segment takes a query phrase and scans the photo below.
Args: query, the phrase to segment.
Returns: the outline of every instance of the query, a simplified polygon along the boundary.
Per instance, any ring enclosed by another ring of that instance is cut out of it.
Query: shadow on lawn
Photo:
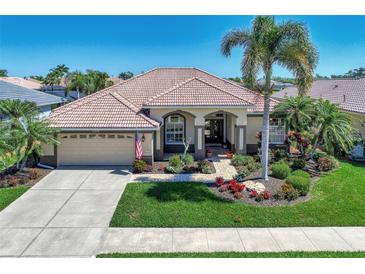
[[[206,185],[201,183],[187,183],[183,182],[179,183],[174,183],[169,182],[165,183],[157,183],[152,186],[146,193],[147,196],[154,198],[160,202],[185,201],[197,202],[212,201],[223,202],[228,203],[229,201],[223,199],[218,197],[208,189]]]

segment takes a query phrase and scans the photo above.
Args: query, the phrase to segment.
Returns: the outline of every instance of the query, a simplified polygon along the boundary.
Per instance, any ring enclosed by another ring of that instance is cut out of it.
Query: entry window
[[[272,119],[270,119],[270,133],[269,140],[270,144],[284,144],[286,135],[285,132],[285,123],[284,119],[274,118]]]
[[[183,142],[184,134],[184,118],[180,115],[171,115],[166,118],[165,123],[165,143],[168,144],[180,144]]]

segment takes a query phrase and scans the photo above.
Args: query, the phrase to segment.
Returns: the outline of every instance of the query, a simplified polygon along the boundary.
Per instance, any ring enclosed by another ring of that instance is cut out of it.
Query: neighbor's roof
[[[9,99],[18,99],[22,101],[28,101],[35,102],[38,106],[42,106],[61,103],[65,101],[60,97],[48,94],[44,92],[39,91],[22,87],[11,83],[0,80],[0,100]]]
[[[125,127],[129,128],[134,127],[142,128],[147,127],[158,127],[159,123],[155,121],[143,114],[143,108],[148,108],[152,106],[230,106],[243,106],[248,107],[248,111],[253,112],[262,112],[264,103],[262,95],[203,71],[195,68],[157,68],[145,73],[134,77],[108,88],[68,104],[57,109],[50,115],[50,121],[56,126],[63,128],[120,128]],[[275,100],[271,100],[271,110],[278,102]]]
[[[365,77],[360,79],[344,79],[322,80],[315,80],[308,94],[310,96],[316,99],[322,98],[331,101],[331,102],[339,105],[343,109],[347,111],[359,113],[365,113]],[[286,88],[281,91],[274,94],[273,97],[279,99],[283,99],[286,97],[294,97],[298,95],[298,90],[296,86]]]
[[[38,90],[44,90],[46,89],[51,90],[51,88],[50,86],[46,86],[39,81],[38,80],[29,78],[30,79],[26,79],[19,77],[0,77],[0,80],[10,83],[26,88]],[[61,84],[59,85],[55,85],[53,86],[53,90],[64,90],[65,88],[64,82],[64,78],[61,79]]]

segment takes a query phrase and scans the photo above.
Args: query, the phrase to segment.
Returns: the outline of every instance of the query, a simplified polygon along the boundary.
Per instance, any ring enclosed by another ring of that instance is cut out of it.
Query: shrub
[[[291,176],[301,177],[305,178],[310,179],[310,174],[308,172],[301,170],[295,170],[297,171],[293,171],[291,174]]]
[[[257,161],[253,161],[248,163],[246,163],[248,164],[244,166],[249,170],[247,171],[251,172],[249,173],[254,172],[260,169],[261,166],[260,163],[256,162]]]
[[[256,197],[258,196],[258,192],[256,190],[252,190],[250,193],[250,196],[251,198]]]
[[[240,192],[235,192],[233,196],[235,197],[233,198],[239,199],[243,197],[243,194]]]
[[[291,171],[289,166],[288,165],[284,163],[279,162],[272,165],[272,176],[279,179],[284,179],[289,176],[290,172]]]
[[[320,171],[329,171],[333,169],[338,167],[339,165],[339,163],[337,159],[332,156],[327,155],[327,156],[320,157],[318,160],[318,167]]]
[[[250,163],[255,162],[254,158],[252,156],[239,154],[234,154],[232,158],[232,165],[237,166],[246,166]]]
[[[239,166],[241,167],[237,167],[237,176],[236,174],[235,179],[239,182],[240,182],[244,181],[245,177],[249,175],[250,173],[250,172],[246,166]]]
[[[222,177],[216,177],[215,182],[216,186],[218,187],[223,185],[224,183],[224,178]]]
[[[240,192],[244,190],[245,189],[245,185],[241,184],[237,184],[239,183],[234,179],[231,179],[228,183],[228,187],[231,191],[231,192],[235,193],[236,192]]]
[[[298,169],[303,169],[306,165],[306,161],[303,159],[295,159],[293,162],[292,167]]]
[[[294,176],[289,176],[286,181],[286,182],[290,184],[298,191],[301,196],[304,196],[308,194],[309,190],[310,182],[309,178]]]
[[[201,172],[205,174],[210,174],[214,172],[214,168],[212,163],[210,161],[206,160],[203,160],[198,162],[198,167],[200,171]]]
[[[294,200],[298,198],[300,194],[299,193],[291,184],[285,183],[281,186],[281,190],[278,191],[274,196],[275,199],[280,200],[286,199],[289,201]]]
[[[34,180],[40,177],[41,177],[42,173],[39,169],[33,168],[28,170],[28,175],[29,179]]]
[[[192,155],[191,154],[187,154],[181,158],[181,160],[184,165],[188,165],[189,166],[193,164],[194,163],[194,159]]]
[[[178,167],[182,166],[182,163],[180,155],[176,154],[171,156],[170,155],[168,162],[169,160],[169,166],[174,167]]]
[[[133,163],[133,172],[136,173],[141,173],[145,170],[146,162],[143,160],[135,160]]]
[[[319,149],[316,149],[312,157],[313,157],[314,160],[318,161],[319,158],[328,156],[327,153]]]
[[[272,149],[272,154],[275,159],[275,160],[279,160],[283,159],[287,157],[287,152],[283,149],[274,149],[273,151]]]

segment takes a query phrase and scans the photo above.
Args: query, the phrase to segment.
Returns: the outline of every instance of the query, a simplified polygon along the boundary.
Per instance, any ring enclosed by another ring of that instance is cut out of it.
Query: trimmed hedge
[[[296,176],[289,176],[286,181],[286,182],[294,187],[299,192],[301,196],[304,196],[308,194],[310,185],[310,179],[308,178]]]
[[[272,176],[279,179],[284,179],[288,177],[291,171],[290,167],[286,164],[282,162],[278,162],[278,163],[273,164],[271,170],[272,168]]]

